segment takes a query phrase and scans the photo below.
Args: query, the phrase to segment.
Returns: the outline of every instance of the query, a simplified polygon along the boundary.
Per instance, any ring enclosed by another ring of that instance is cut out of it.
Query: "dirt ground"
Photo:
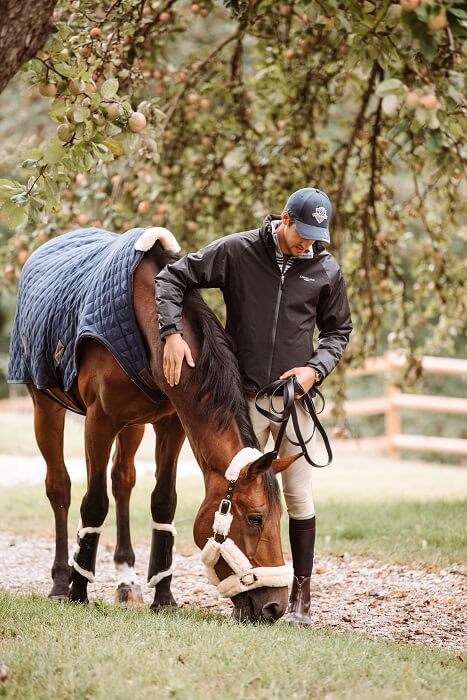
[[[380,638],[399,642],[422,644],[464,653],[466,649],[467,609],[467,569],[463,567],[450,567],[437,572],[426,568],[415,568],[352,558],[345,554],[342,558],[322,558],[317,560],[312,581],[313,621],[315,627],[358,632],[372,638]],[[54,545],[52,541],[22,537],[0,533],[0,550],[2,554],[2,565],[0,569],[0,588],[13,593],[23,594],[35,592],[46,596],[51,586],[50,575]],[[216,590],[206,582],[199,555],[183,556],[175,554],[176,571],[173,578],[173,592],[180,607],[194,606],[225,615],[230,615],[231,603],[219,598]],[[95,583],[89,585],[89,600],[113,601],[116,582],[113,564],[113,552],[110,546],[102,546],[99,551]],[[140,578],[145,602],[151,603],[153,592],[145,585],[145,574],[150,551],[147,546],[136,546],[136,570]],[[70,541],[70,552],[75,544]]]

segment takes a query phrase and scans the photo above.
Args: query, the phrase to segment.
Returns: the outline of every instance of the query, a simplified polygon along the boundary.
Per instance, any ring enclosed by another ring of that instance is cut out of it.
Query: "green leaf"
[[[49,111],[49,116],[52,120],[57,122],[61,121],[67,110],[67,106],[66,102],[62,99],[56,99],[53,103],[51,108]]]
[[[43,159],[46,164],[52,164],[60,162],[63,158],[66,152],[62,144],[55,136],[49,143],[45,150],[44,149]]]
[[[7,215],[7,224],[10,229],[14,229],[18,227],[27,220],[27,210],[23,207],[17,206],[13,206],[13,208],[9,209]]]
[[[30,148],[32,149],[28,149],[24,152],[22,154],[23,159],[32,159],[37,160],[39,161],[42,157],[42,151],[36,148]]]
[[[100,89],[100,93],[104,99],[112,99],[117,94],[119,86],[118,80],[114,78],[109,78],[103,83]]]
[[[390,116],[394,114],[398,110],[400,101],[398,96],[394,94],[389,94],[384,97],[382,101],[382,109],[384,113]]]
[[[21,164],[21,168],[28,169],[34,168],[38,165],[38,160],[36,159],[25,159]]]
[[[28,196],[26,192],[22,192],[22,193],[17,194],[10,197],[10,199],[14,204],[19,206],[23,206],[27,203],[28,199]]]
[[[401,133],[406,130],[410,123],[410,118],[407,118],[397,124],[389,131],[387,135],[387,139],[390,140],[394,139]]]
[[[376,91],[376,95],[380,97],[384,97],[390,95],[396,95],[404,93],[404,84],[399,79],[390,78],[380,83]]]
[[[440,153],[442,150],[442,133],[440,129],[428,129],[425,133],[425,139],[427,147],[429,150],[435,153]]]
[[[123,155],[124,151],[123,145],[118,141],[112,138],[106,138],[104,142],[104,143],[110,150],[112,154],[116,156],[120,156]]]
[[[458,18],[467,20],[467,11],[463,10],[464,9],[453,7],[455,8],[447,8],[447,13],[453,15]]]
[[[5,188],[13,190],[18,188],[19,184],[13,181],[6,179],[0,179],[0,188]]]
[[[431,62],[434,58],[436,54],[437,50],[437,45],[434,37],[428,34],[424,34],[419,38],[420,44],[420,48],[422,53],[427,60]]]
[[[420,5],[416,8],[415,12],[417,16],[422,22],[426,23],[428,19],[428,8],[424,5]]]
[[[74,73],[75,71],[73,67],[69,64],[64,62],[60,62],[62,63],[58,63],[54,66],[58,73],[68,78],[74,77]]]
[[[73,110],[73,118],[76,124],[77,123],[82,123],[86,121],[90,116],[90,111],[88,108],[82,107],[78,107]]]

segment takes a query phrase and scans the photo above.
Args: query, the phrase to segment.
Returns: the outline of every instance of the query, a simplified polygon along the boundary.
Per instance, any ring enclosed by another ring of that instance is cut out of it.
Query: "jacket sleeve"
[[[172,333],[183,333],[182,312],[184,296],[189,290],[197,288],[218,288],[223,289],[226,281],[227,269],[227,253],[225,239],[219,239],[196,253],[188,254],[176,262],[165,267],[156,277],[156,297],[159,325],[159,330],[161,338]]]
[[[322,379],[328,376],[341,359],[348,343],[350,334],[352,330],[352,323],[345,283],[342,273],[339,268],[333,284],[325,288],[320,297],[317,312],[317,325],[319,332],[317,349],[306,365],[314,368],[322,375]]]

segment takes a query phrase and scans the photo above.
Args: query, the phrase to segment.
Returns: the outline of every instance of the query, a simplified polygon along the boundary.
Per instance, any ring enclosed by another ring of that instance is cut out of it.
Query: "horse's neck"
[[[216,425],[211,425],[206,420],[197,425],[193,423],[193,419],[181,416],[183,425],[195,457],[204,475],[214,471],[223,477],[234,456],[245,447],[237,427],[234,423],[228,429],[220,430]]]
[[[176,392],[169,397],[180,418],[196,458],[203,472],[214,471],[223,475],[233,458],[244,446],[237,424],[233,419],[228,428],[221,429],[208,417],[199,415],[196,396],[188,387],[185,393]],[[152,376],[158,386],[164,387],[163,372],[163,345],[159,336],[155,301],[154,278],[158,271],[152,258],[145,258],[140,264],[135,272],[133,291],[134,310],[139,327],[148,345]],[[184,332],[184,337],[189,345],[196,364],[200,350],[195,334],[187,323]]]

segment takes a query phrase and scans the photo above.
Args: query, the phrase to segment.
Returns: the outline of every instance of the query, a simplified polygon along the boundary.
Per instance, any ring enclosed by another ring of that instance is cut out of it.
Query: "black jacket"
[[[221,288],[227,310],[226,329],[232,339],[247,393],[254,393],[293,367],[311,366],[317,369],[324,379],[335,367],[342,356],[352,329],[350,312],[343,276],[335,259],[319,242],[313,245],[313,259],[298,258],[282,278],[275,256],[275,249],[270,221],[279,217],[267,216],[261,228],[220,238],[197,253],[189,254],[163,269],[156,277],[156,294],[161,338],[173,332],[183,332],[182,319],[183,298],[186,291],[195,288]],[[314,350],[312,340],[315,323],[319,330],[318,347]]]

